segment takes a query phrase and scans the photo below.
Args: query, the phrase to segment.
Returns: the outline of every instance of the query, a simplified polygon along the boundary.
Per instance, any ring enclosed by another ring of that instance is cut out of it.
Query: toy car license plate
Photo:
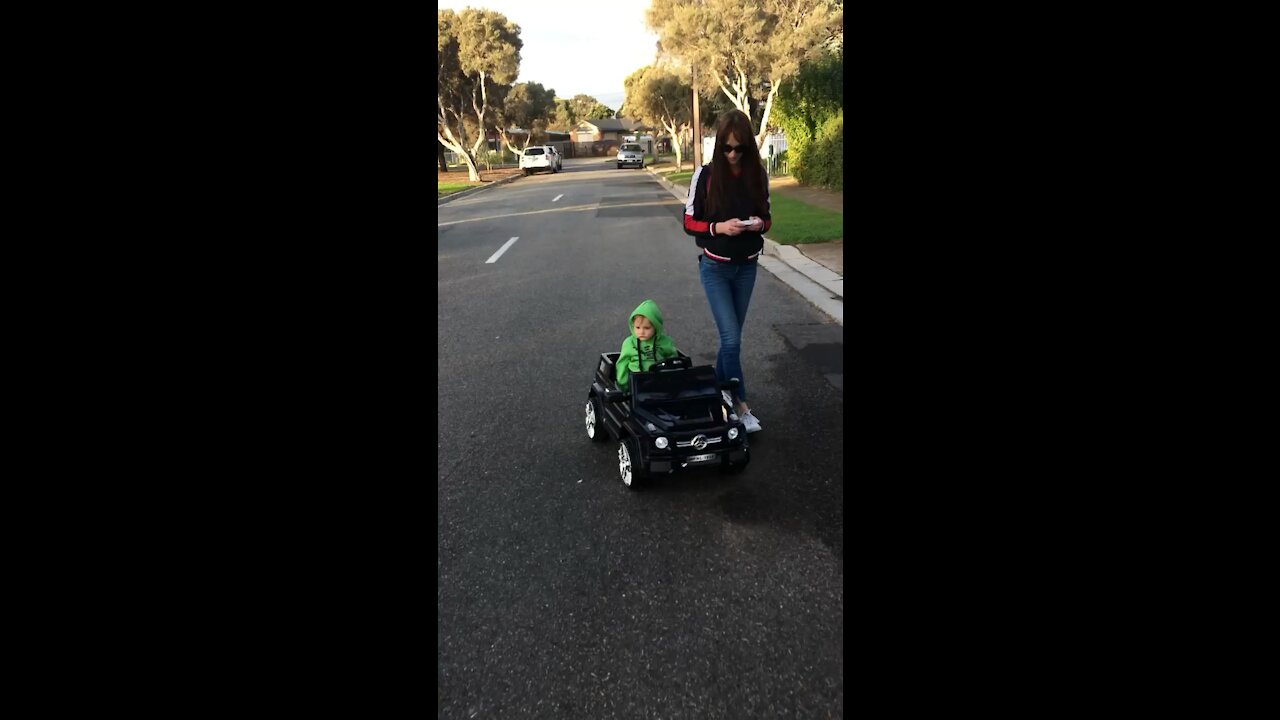
[[[704,454],[691,456],[687,458],[686,462],[688,463],[703,462],[715,459],[716,455],[712,453],[710,454]]]

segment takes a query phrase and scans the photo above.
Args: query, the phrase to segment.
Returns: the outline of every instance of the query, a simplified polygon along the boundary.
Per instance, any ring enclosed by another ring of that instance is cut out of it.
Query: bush
[[[805,145],[798,156],[792,173],[801,184],[824,187],[843,191],[843,110],[822,125],[813,141]]]
[[[835,117],[842,116],[843,100],[843,53],[837,53],[803,65],[795,80],[783,84],[770,120],[786,134],[791,173],[803,182],[801,169],[806,162],[830,152],[813,146],[818,143],[830,144],[830,130],[828,126]],[[817,176],[828,177],[831,171],[819,171]]]
[[[477,162],[481,164],[487,162],[493,165],[498,165],[506,163],[518,162],[518,158],[508,150],[504,149],[500,151],[487,151],[485,155],[477,155]]]

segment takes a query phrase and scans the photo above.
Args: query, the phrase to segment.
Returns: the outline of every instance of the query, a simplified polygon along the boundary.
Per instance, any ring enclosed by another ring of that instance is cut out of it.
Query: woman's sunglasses
[[[741,153],[745,153],[746,145],[735,145],[725,144],[721,147],[726,154],[737,152]]]

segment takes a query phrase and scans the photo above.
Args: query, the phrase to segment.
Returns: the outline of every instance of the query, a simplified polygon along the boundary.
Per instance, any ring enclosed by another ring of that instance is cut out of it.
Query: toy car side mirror
[[[735,390],[739,385],[741,381],[737,378],[731,378],[720,383],[720,389],[728,391]]]
[[[624,391],[620,390],[606,389],[604,393],[603,401],[608,402],[619,402],[625,399],[626,395]]]

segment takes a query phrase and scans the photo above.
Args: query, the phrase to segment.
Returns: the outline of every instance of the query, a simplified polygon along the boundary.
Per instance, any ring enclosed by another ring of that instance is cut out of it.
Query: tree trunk
[[[445,148],[442,144],[438,143],[438,163],[440,172],[446,173],[448,172],[448,168],[445,156]]]
[[[447,138],[438,131],[438,140],[443,146],[456,153],[467,166],[469,175],[469,181],[477,183],[480,179],[478,169],[473,154],[466,149],[461,143],[453,140],[453,132],[445,125],[445,131],[449,137]]]
[[[466,128],[461,115],[455,115],[458,125],[458,136],[454,134],[449,122],[449,113],[445,108],[442,100],[438,96],[438,126],[437,137],[440,144],[459,155],[468,168],[469,181],[478,182],[480,178],[473,154],[468,152],[465,147],[466,137]]]
[[[771,111],[774,98],[781,84],[781,81],[774,81],[771,85],[767,98],[760,126],[760,131],[757,137],[757,148],[762,148],[767,132],[767,124]]]
[[[470,154],[465,153],[461,154],[468,168],[468,178],[470,182],[479,182],[481,179],[476,162]]]
[[[678,124],[673,120],[669,125],[664,118],[662,125],[669,133],[672,139],[672,143],[674,151],[676,157],[677,171],[682,171],[682,157],[681,138],[677,135]]]
[[[479,136],[471,150],[471,160],[469,164],[474,169],[474,158],[482,146],[487,144],[485,119],[487,112],[487,98],[486,73],[482,71],[479,75],[479,88],[481,96],[481,103],[476,103],[473,89],[472,104],[476,114],[478,131]],[[475,176],[472,181],[479,181],[478,170],[473,170]]]
[[[728,100],[733,103],[735,107],[745,113],[750,119],[749,94],[745,73],[738,71],[739,78],[734,82],[731,90],[723,74],[717,74],[716,78],[722,92]]]
[[[515,146],[505,132],[505,130],[500,130],[499,133],[502,143],[518,157],[522,154],[522,149]],[[528,136],[526,139],[526,148],[528,144]]]

